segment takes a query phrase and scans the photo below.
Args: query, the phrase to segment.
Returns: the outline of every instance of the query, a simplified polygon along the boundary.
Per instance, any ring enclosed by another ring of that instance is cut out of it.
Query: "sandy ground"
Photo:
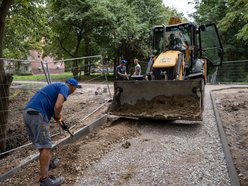
[[[216,101],[223,126],[225,132],[236,169],[242,185],[248,185],[248,160],[247,162],[248,156],[248,88],[244,89],[230,89],[219,91],[215,93]]]
[[[64,185],[73,185],[80,175],[84,173],[85,170],[95,163],[111,150],[112,146],[115,144],[121,143],[124,149],[129,147],[128,139],[139,136],[140,125],[139,121],[131,120],[118,120],[113,122],[109,122],[94,131],[89,135],[84,137],[76,143],[60,146],[53,150],[53,157],[59,158],[61,161],[61,165],[50,173],[56,176],[61,175],[65,176],[66,182]],[[237,90],[233,92],[221,92],[216,94],[218,106],[220,107],[221,118],[225,124],[225,128],[230,141],[230,145],[232,152],[241,181],[242,185],[248,185],[247,158],[247,136],[248,132],[247,121],[247,105],[248,91],[243,89]],[[77,92],[66,104],[63,112],[65,116],[65,120],[73,126],[75,130],[90,123],[107,111],[106,106],[87,119],[83,120],[81,119],[92,112],[89,105],[97,107],[104,102],[104,97],[94,95],[95,86],[92,89],[88,91],[84,90]],[[0,184],[6,186],[13,185],[38,185],[39,173],[38,162],[34,161],[10,178]],[[0,160],[1,169],[0,170],[3,173],[20,162],[23,157],[28,153],[32,153],[36,152],[32,146],[31,148],[13,153]],[[66,134],[59,135],[64,137]],[[56,137],[55,140],[62,137]],[[20,124],[21,122],[21,118],[19,118]]]
[[[27,136],[23,121],[22,111],[30,97],[38,90],[34,89],[30,89],[30,86],[25,84],[21,89],[15,87],[11,89],[10,104],[9,121],[7,133],[7,144],[8,150],[11,149],[16,148],[22,145],[28,145],[24,148],[18,149],[6,155],[1,156],[0,161],[0,175],[8,171],[16,166],[22,162],[26,158],[31,155],[35,153],[36,151],[30,142]],[[94,85],[89,84],[86,88],[82,89],[78,89],[73,95],[69,96],[67,101],[64,103],[64,107],[62,113],[63,118],[66,123],[71,127],[71,132],[77,131],[79,129],[85,126],[90,124],[106,112],[108,105],[104,106],[102,109],[98,110],[96,109],[105,103],[109,96],[106,92],[100,95],[95,95],[95,91],[98,87],[103,85],[93,84]],[[66,137],[68,134],[61,129],[58,124],[51,120],[51,127],[52,139],[54,142],[61,139]]]

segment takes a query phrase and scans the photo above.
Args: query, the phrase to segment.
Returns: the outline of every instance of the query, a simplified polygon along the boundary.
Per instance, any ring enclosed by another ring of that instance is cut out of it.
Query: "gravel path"
[[[228,85],[216,86],[207,85],[205,92],[205,108],[203,122],[189,122],[183,121],[167,122],[143,121],[140,130],[141,135],[125,142],[114,145],[111,151],[96,163],[84,171],[83,176],[79,175],[75,185],[133,185],[230,185],[230,181],[223,152],[213,111],[209,91],[217,88],[228,87]]]

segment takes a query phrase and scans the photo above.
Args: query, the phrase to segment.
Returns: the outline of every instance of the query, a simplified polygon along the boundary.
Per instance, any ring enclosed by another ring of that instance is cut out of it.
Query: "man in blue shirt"
[[[127,61],[125,60],[121,60],[121,64],[116,67],[116,79],[119,80],[127,80],[129,79],[129,75],[127,74],[127,70],[125,64],[126,66]]]
[[[59,123],[62,120],[61,113],[64,101],[66,101],[68,96],[74,92],[78,86],[78,82],[74,78],[70,78],[64,83],[53,83],[46,86],[37,92],[31,99],[27,104],[24,110],[24,122],[26,126],[30,139],[36,148],[39,150],[40,154],[39,160],[40,162],[40,186],[57,186],[63,184],[65,178],[61,176],[57,178],[52,177],[48,175],[49,164],[51,158],[50,151],[52,147],[51,137],[50,132],[50,127],[49,123],[52,117]]]

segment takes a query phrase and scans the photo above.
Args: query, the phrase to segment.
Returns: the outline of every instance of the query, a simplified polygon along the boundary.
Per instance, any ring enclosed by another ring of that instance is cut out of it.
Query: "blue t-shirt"
[[[47,116],[49,120],[54,116],[54,108],[57,98],[59,94],[63,95],[66,102],[66,100],[70,93],[70,90],[68,86],[64,83],[53,83],[46,86],[37,92],[31,99],[26,106],[25,109],[30,108],[32,108]]]

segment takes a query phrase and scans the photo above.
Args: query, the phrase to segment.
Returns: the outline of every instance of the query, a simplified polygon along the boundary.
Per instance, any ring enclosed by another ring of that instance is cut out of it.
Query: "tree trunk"
[[[75,60],[74,62],[73,60],[72,73],[73,73],[73,77],[78,80],[79,80],[78,73],[79,75],[78,61],[79,60]]]
[[[91,55],[90,48],[89,49],[90,43],[89,45],[90,41],[89,39],[86,35],[85,40],[85,52],[86,56],[90,56]],[[84,69],[84,74],[88,74],[87,75],[90,73],[89,68],[90,70],[89,66],[90,68],[90,61],[89,63],[90,59],[89,57],[88,59],[86,59],[84,64],[85,68]]]
[[[6,135],[7,127],[8,115],[9,95],[9,88],[13,78],[10,74],[6,74],[4,70],[4,64],[3,60],[0,60],[0,152],[1,152],[5,151],[6,147]],[[0,54],[0,58],[4,57],[3,56],[3,41],[4,37],[5,21],[7,14],[12,3],[12,0],[3,0],[0,6]]]
[[[72,72],[75,79],[79,80],[79,73],[81,72],[79,68],[79,60],[75,60],[74,62],[73,60],[72,68]],[[77,35],[77,44],[75,50],[73,54],[73,57],[78,57],[78,52],[80,47],[81,39],[82,41],[82,37],[79,33],[79,35]]]
[[[9,97],[9,90],[13,77],[10,75],[1,73],[0,76],[0,125],[1,123],[0,132],[0,152],[2,152],[6,150],[6,143],[7,131],[8,115]]]

